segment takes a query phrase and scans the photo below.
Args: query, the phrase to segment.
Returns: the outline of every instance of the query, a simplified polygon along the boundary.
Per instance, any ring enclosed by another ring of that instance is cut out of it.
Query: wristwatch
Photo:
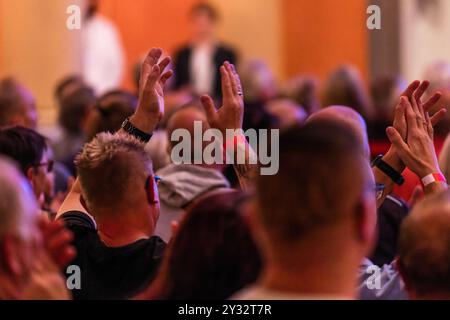
[[[388,164],[384,161],[382,160],[383,156],[384,155],[379,155],[373,160],[372,165],[372,167],[376,167],[379,169],[389,177],[390,177],[392,181],[396,184],[400,186],[403,185],[404,181],[405,181],[403,176]]]
[[[147,143],[151,139],[152,135],[145,132],[141,130],[136,127],[130,122],[129,118],[128,118],[122,123],[121,128],[131,135],[135,137],[143,142]]]

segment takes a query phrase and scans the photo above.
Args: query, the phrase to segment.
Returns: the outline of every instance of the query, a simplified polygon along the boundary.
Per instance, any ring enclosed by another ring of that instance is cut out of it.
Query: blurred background
[[[266,64],[277,83],[282,84],[298,75],[310,75],[320,83],[324,82],[335,69],[342,65],[353,65],[360,73],[366,87],[375,79],[385,75],[398,76],[407,81],[422,77],[432,62],[450,60],[450,1],[446,0],[257,0],[211,0],[210,3],[218,10],[217,37],[236,51],[240,65],[250,61],[260,61]],[[12,76],[30,88],[36,99],[40,127],[50,126],[56,122],[57,112],[54,91],[56,83],[68,74],[82,74],[83,55],[82,26],[80,30],[70,30],[66,27],[67,7],[74,4],[80,6],[84,13],[87,3],[79,0],[0,0],[0,78]],[[120,75],[120,87],[134,91],[133,73],[136,63],[140,61],[148,49],[154,46],[160,46],[170,55],[189,40],[192,32],[189,10],[198,0],[103,0],[98,2],[98,14],[105,18],[115,29],[122,52],[123,69]],[[367,8],[372,3],[381,7],[381,30],[368,30],[366,26]]]

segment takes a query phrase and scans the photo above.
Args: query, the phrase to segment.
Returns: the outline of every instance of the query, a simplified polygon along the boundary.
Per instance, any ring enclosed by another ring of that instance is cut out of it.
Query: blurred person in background
[[[0,158],[0,300],[23,299],[43,300],[48,299],[71,299],[62,276],[60,268],[64,268],[75,255],[74,248],[70,246],[71,234],[58,222],[49,223],[39,217],[34,195],[28,183],[10,161]]]
[[[179,227],[175,228],[175,234],[167,249],[158,275],[148,290],[139,296],[140,299],[153,299],[182,300],[200,299],[207,300],[223,300],[229,298],[232,294],[255,281],[260,273],[261,261],[258,249],[252,238],[247,213],[245,209],[247,197],[240,192],[235,190],[227,191],[214,191],[207,194],[196,201],[181,220]]]
[[[410,299],[429,300],[450,300],[450,192],[446,191],[441,193],[427,197],[416,205],[408,217],[406,218],[401,227],[399,242],[398,268],[403,279]]]
[[[42,210],[45,200],[44,192],[47,184],[52,183],[47,181],[53,178],[52,174],[54,161],[49,157],[47,141],[42,135],[30,129],[16,126],[5,128],[0,130],[0,154],[4,156],[8,157],[17,163],[21,171],[29,182],[35,195],[36,201]]]
[[[434,112],[441,107],[450,105],[450,63],[445,61],[437,61],[426,68],[424,74],[424,78],[429,80],[430,84],[430,93],[440,92],[442,95],[439,105],[434,108],[431,112]],[[442,144],[444,140],[450,132],[450,113],[447,113],[446,117],[437,125],[435,129],[436,141],[435,141],[438,152],[440,151]]]
[[[397,103],[398,97],[406,88],[406,83],[399,77],[389,76],[385,76],[374,80],[371,84],[370,91],[374,107],[374,118],[372,124],[368,129],[369,133],[369,140],[384,141],[389,145],[385,130],[392,122],[394,115],[394,107]],[[372,150],[374,156],[385,152],[388,150],[381,150],[378,152]]]
[[[121,127],[123,121],[129,117],[135,112],[137,105],[137,98],[132,94],[123,90],[114,90],[106,93],[98,98],[87,122],[86,128],[87,134],[87,141],[91,141],[98,133],[103,132],[116,133]]]
[[[280,93],[284,96],[294,101],[303,108],[307,115],[310,115],[320,109],[320,103],[318,97],[318,80],[311,76],[297,76],[287,81],[280,89]]]
[[[87,84],[92,87],[97,95],[101,95],[107,91],[120,87],[124,70],[124,55],[119,32],[113,24],[103,16],[98,13],[98,9],[100,0],[87,0],[86,9],[84,13],[84,18],[83,25],[81,29],[82,45],[82,75]]]
[[[38,120],[38,116],[36,108],[36,103],[33,95],[30,90],[12,78],[5,78],[0,80],[0,127],[11,125],[18,125],[33,129],[37,129]]]
[[[52,144],[55,160],[64,164],[70,171],[72,175],[76,175],[73,162],[76,156],[81,150],[86,140],[86,127],[87,121],[95,103],[95,96],[93,90],[89,87],[83,84],[79,84],[71,90],[67,87],[61,98],[58,113],[59,134],[54,139]]]
[[[220,75],[218,71],[220,66],[226,61],[236,65],[237,57],[234,50],[223,44],[217,39],[216,30],[217,24],[219,20],[219,14],[213,6],[206,2],[199,2],[192,7],[189,14],[192,36],[188,44],[178,49],[174,55],[175,89],[186,87],[197,95],[208,94],[215,98],[220,98]]]
[[[196,199],[213,190],[221,188],[229,188],[230,186],[225,176],[221,172],[224,166],[219,164],[207,165],[202,160],[200,164],[195,164],[195,140],[194,122],[201,122],[203,133],[209,128],[206,115],[199,102],[192,102],[176,111],[169,120],[167,125],[168,145],[166,152],[170,155],[173,149],[180,141],[171,141],[171,137],[173,132],[180,129],[187,130],[190,134],[192,150],[191,151],[191,164],[170,164],[160,169],[156,173],[161,179],[159,186],[159,196],[161,203],[161,214],[156,229],[155,234],[159,236],[167,242],[171,239],[171,225],[172,221],[179,221],[184,215],[187,209],[194,203]],[[205,141],[200,146],[203,155],[203,149],[210,143]]]
[[[352,67],[348,66],[342,66],[331,73],[324,85],[322,96],[322,107],[325,108],[331,105],[340,105],[347,106],[355,110],[362,115],[365,120],[369,125],[373,119],[373,109],[370,97],[365,87],[359,71]]]

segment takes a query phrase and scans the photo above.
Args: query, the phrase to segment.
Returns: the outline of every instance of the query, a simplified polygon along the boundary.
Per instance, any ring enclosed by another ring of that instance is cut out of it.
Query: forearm
[[[252,187],[257,176],[259,171],[259,166],[257,160],[257,156],[250,145],[243,136],[238,139],[239,141],[236,145],[236,154],[232,155],[234,159],[233,163],[233,167],[235,171],[239,181],[242,190],[249,191]],[[245,155],[244,158],[238,156],[239,152],[241,155]]]
[[[88,214],[88,213],[84,206],[82,205],[81,200],[82,193],[81,192],[81,186],[78,178],[77,178],[74,183],[70,191],[67,195],[64,201],[60,207],[57,213],[56,218],[57,219],[63,214],[69,211],[77,211],[82,212]]]

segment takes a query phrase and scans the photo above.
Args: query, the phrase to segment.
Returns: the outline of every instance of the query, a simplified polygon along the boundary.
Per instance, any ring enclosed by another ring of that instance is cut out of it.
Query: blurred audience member
[[[430,93],[433,94],[436,92],[440,92],[442,95],[440,102],[436,107],[430,110],[431,115],[438,110],[443,107],[448,107],[450,104],[450,63],[443,61],[439,61],[430,65],[425,71],[424,78],[429,80],[430,84]],[[447,112],[446,116],[440,123],[436,125],[435,130],[436,142],[436,146],[439,151],[444,139],[445,139],[450,132],[450,112]]]
[[[280,98],[281,99],[274,99],[268,102],[266,106],[267,111],[273,116],[277,119],[279,129],[284,129],[297,124],[303,123],[306,119],[308,115],[302,107],[294,102],[293,100]]]
[[[415,206],[411,213],[402,224],[399,241],[399,253],[398,266],[410,298],[415,299],[450,300],[450,192],[446,191],[427,198]]]
[[[371,85],[370,90],[374,107],[374,118],[372,122],[369,126],[369,136],[371,140],[381,140],[386,141],[389,145],[385,130],[391,124],[394,117],[394,108],[402,91],[406,89],[406,84],[400,77],[387,76],[376,79]],[[378,152],[377,155],[384,152]]]
[[[9,127],[0,130],[0,154],[8,157],[16,162],[23,174],[28,180],[33,190],[38,203],[41,208],[44,204],[44,191],[48,180],[54,177],[50,174],[53,170],[53,159],[49,158],[47,142],[43,136],[33,130],[22,127]]]
[[[121,127],[123,121],[129,117],[135,112],[137,104],[137,98],[132,94],[126,91],[120,90],[115,90],[106,93],[99,98],[98,99],[87,123],[87,140],[90,141],[100,132],[108,132],[113,133],[118,131]]]
[[[75,75],[68,75],[60,80],[57,84],[54,91],[54,96],[59,106],[60,104],[61,106],[61,102],[64,98],[72,93],[80,87],[85,86],[85,84],[81,76]]]
[[[448,135],[446,140],[445,141],[441,152],[439,158],[439,164],[442,171],[448,182],[449,180],[450,182],[450,135]]]
[[[166,252],[159,274],[149,289],[141,298],[152,299],[169,299],[182,300],[186,299],[219,300],[226,299],[242,288],[252,283],[257,279],[261,266],[260,256],[250,233],[248,218],[244,208],[246,197],[239,192],[229,190],[212,192],[198,200],[187,213],[176,230],[175,235]]]
[[[235,52],[230,48],[220,43],[216,37],[216,27],[219,20],[219,14],[213,6],[206,2],[199,2],[193,6],[190,12],[190,16],[192,37],[190,43],[178,49],[174,56],[175,68],[175,88],[189,87],[191,91],[199,95],[204,94],[209,94],[216,98],[220,97],[220,75],[218,71],[220,66],[226,61],[235,64],[237,58]]]
[[[124,68],[124,55],[119,32],[111,22],[98,13],[99,0],[88,0],[81,34],[82,40],[82,75],[87,84],[92,87],[97,95],[101,95],[109,90],[115,89],[120,86],[122,79]]]
[[[91,88],[81,84],[70,92],[68,86],[61,97],[59,108],[58,121],[60,128],[60,133],[54,140],[52,144],[55,160],[62,163],[75,175],[75,170],[73,162],[75,157],[81,150],[86,140],[86,124],[90,113],[95,103],[95,95]]]
[[[320,109],[320,103],[318,99],[318,80],[313,77],[309,76],[299,76],[291,79],[284,84],[281,89],[281,93],[285,96],[291,99],[304,109],[308,116]]]
[[[357,111],[368,122],[372,121],[373,117],[373,111],[371,101],[363,82],[359,73],[355,68],[347,66],[343,66],[332,72],[325,84],[322,94],[322,106],[325,107],[332,105],[340,105],[347,106]]]
[[[11,163],[1,157],[0,165],[0,300],[23,299],[43,300],[48,299],[69,299],[70,297],[66,287],[66,283],[60,273],[59,267],[64,266],[75,254],[74,250],[68,243],[70,235],[59,223],[49,223],[39,219],[36,202],[28,183]]]
[[[36,129],[37,125],[37,119],[38,117],[34,98],[31,92],[25,87],[12,78],[0,79],[0,127],[11,125],[20,125],[32,129]]]
[[[176,112],[169,120],[167,130],[169,148],[168,149],[169,154],[180,141],[170,141],[173,132],[178,129],[186,130],[190,133],[192,150],[191,151],[191,164],[170,164],[156,172],[161,179],[159,186],[159,195],[161,203],[161,215],[155,233],[167,242],[170,238],[171,234],[171,222],[180,220],[189,206],[199,197],[212,190],[220,188],[229,188],[229,183],[221,172],[223,165],[205,165],[202,160],[200,164],[195,164],[195,146],[198,145],[194,142],[195,136],[195,122],[202,124],[203,133],[209,128],[205,113],[199,104],[194,103],[183,107]],[[210,143],[204,141],[200,151],[203,155],[203,148]]]
[[[257,285],[244,290],[236,295],[236,299],[346,299],[356,297],[357,271],[361,261],[371,251],[375,238],[376,204],[374,191],[375,183],[373,175],[358,138],[350,128],[330,122],[322,121],[318,123],[309,123],[302,127],[295,126],[282,133],[280,139],[280,169],[277,175],[257,177],[257,209],[253,216],[252,223],[255,229],[255,235],[264,256],[264,269]],[[338,192],[345,185],[345,197]],[[333,275],[330,282],[330,269]]]

